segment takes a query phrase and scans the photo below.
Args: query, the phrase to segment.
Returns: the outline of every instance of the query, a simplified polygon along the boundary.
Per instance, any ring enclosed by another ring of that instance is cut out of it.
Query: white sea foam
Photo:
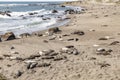
[[[12,16],[2,15],[0,15],[0,18],[10,18],[8,19],[12,18],[11,19],[19,17],[21,17],[21,15],[26,16],[30,16],[29,13],[39,13],[36,15],[40,14],[38,15],[42,14],[40,15],[45,14],[49,14],[50,12],[44,9],[40,9],[42,10],[29,11],[23,12],[14,12],[8,13]]]
[[[30,11],[22,12],[12,12],[13,15],[23,15],[29,13],[36,12],[40,13],[41,12],[47,11],[45,9],[41,9],[41,10]]]
[[[19,34],[28,32],[30,33],[34,31],[41,30],[43,30],[49,27],[50,26],[54,25],[55,23],[56,25],[58,20],[60,20],[56,17],[55,16],[55,15],[58,16],[58,15],[62,17],[60,18],[63,19],[65,18],[65,15],[61,14],[63,13],[61,12],[57,14],[54,14],[53,13],[54,17],[50,15],[49,14],[52,14],[51,12],[49,11],[47,11],[43,9],[43,10],[32,11],[22,12],[14,12],[10,13],[11,15],[11,17],[9,17],[5,15],[3,16],[4,15],[0,16],[0,17],[5,19],[7,21],[0,21],[0,23],[3,23],[1,24],[0,25],[0,34],[2,34],[6,32],[11,31],[15,33],[16,35],[20,35]],[[50,20],[48,19],[49,20],[44,20],[40,17],[37,16],[40,15],[44,15],[42,14],[46,15],[44,14],[48,14],[48,15],[47,15],[43,18],[50,18]],[[38,14],[31,17],[28,13],[33,13],[35,12],[39,13]],[[20,15],[22,15],[26,17],[28,18],[26,19],[21,19]]]
[[[66,15],[64,14],[64,10],[58,10],[58,13],[52,13],[53,8],[52,10],[44,9],[39,8],[42,10],[24,11],[24,9],[22,13],[22,11],[17,12],[16,10],[16,12],[7,13],[11,15],[12,16],[2,15],[0,13],[0,34],[4,34],[4,33],[12,31],[13,32],[17,35],[21,34],[22,33],[31,33],[35,31],[42,30],[46,29],[50,27],[60,26],[67,23],[66,19],[65,21]],[[27,4],[10,4],[7,6],[18,6],[25,5],[23,6],[29,5]],[[39,4],[39,3],[36,5],[45,5],[48,3],[43,4],[45,3]],[[33,6],[35,4],[30,5],[30,3],[29,6]],[[35,15],[30,15],[30,13],[32,13]],[[4,4],[0,4],[0,6],[4,5],[5,6]],[[73,8],[75,7],[71,7],[69,8]],[[77,6],[76,9],[78,9]]]

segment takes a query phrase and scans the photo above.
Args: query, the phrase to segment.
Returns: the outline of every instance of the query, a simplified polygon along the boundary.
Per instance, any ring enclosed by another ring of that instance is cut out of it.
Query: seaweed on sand
[[[7,80],[7,79],[4,75],[0,73],[0,80]]]

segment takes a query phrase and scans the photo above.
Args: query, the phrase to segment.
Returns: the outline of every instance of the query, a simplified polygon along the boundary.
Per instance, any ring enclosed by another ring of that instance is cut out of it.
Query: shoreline
[[[50,36],[45,33],[51,30],[38,31],[39,35],[40,36],[25,37],[21,39],[17,39],[9,41],[5,41],[0,43],[0,73],[1,73],[9,79],[7,80],[119,80],[120,78],[119,69],[120,71],[120,63],[119,65],[120,59],[120,49],[119,51],[120,45],[120,18],[119,20],[120,14],[120,6],[118,5],[98,5],[88,4],[90,5],[83,4],[79,4],[79,6],[83,6],[87,8],[86,12],[82,14],[73,14],[69,16],[71,18],[70,22],[66,25],[59,27],[59,30],[55,29],[53,34]]]
[[[40,16],[39,11],[44,11],[44,9],[32,11],[22,12],[21,11],[20,14],[15,16],[16,13],[18,14],[19,12],[14,12],[8,11],[2,12],[1,10],[0,14],[1,16],[6,17],[6,16],[10,18],[11,20],[12,22],[15,22],[16,21],[13,21],[12,21],[12,18],[14,19],[15,18],[23,22],[23,24],[19,24],[17,25],[13,23],[14,24],[13,25],[9,24],[7,25],[12,25],[7,27],[10,29],[2,29],[4,30],[0,32],[2,36],[3,35],[7,33],[7,32],[10,33],[8,32],[12,32],[17,36],[18,36],[22,34],[29,33],[27,34],[32,34],[32,33],[48,29],[48,27],[52,26],[51,27],[51,28],[54,27],[58,27],[63,25],[69,21],[66,21],[70,19],[67,16],[72,13],[82,12],[82,11],[81,7],[78,8],[71,6],[72,7],[68,6],[60,6],[61,4],[59,6],[59,8],[63,9],[61,8],[66,8],[63,10],[55,9],[48,11],[46,10],[47,13],[50,13],[46,16],[45,16],[46,14],[41,15]],[[32,21],[30,24],[29,22],[25,23],[21,20],[24,20],[24,22],[26,18],[26,21],[28,17],[28,20],[29,20],[30,17],[33,17],[33,19],[38,19],[38,17],[42,18],[38,20],[40,21],[39,23],[41,23],[42,24],[38,24],[38,22],[37,21],[36,24],[34,20],[32,24]],[[50,16],[52,17],[48,16],[51,14],[52,15],[56,15],[54,16]],[[6,24],[6,23],[3,22],[3,24]],[[46,24],[48,22],[49,25]],[[41,28],[39,27],[37,26],[41,26]],[[28,16],[27,18],[26,16],[28,15]],[[16,23],[18,23],[17,20]],[[2,25],[4,26],[6,25]],[[46,20],[46,23],[45,22]],[[51,22],[52,21],[54,22]],[[34,25],[35,24],[37,25]],[[14,26],[15,25],[17,26]],[[32,27],[33,26],[35,27]]]

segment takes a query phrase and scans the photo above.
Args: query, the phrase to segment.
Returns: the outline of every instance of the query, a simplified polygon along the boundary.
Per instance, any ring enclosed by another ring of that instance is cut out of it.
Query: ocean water
[[[31,33],[35,31],[47,29],[51,27],[60,26],[65,24],[70,21],[69,20],[64,18],[66,18],[65,10],[72,8],[73,8],[72,6],[62,7],[59,5],[64,2],[0,2],[0,12],[9,11],[11,12],[9,14],[12,16],[5,15],[1,15],[0,13],[0,34],[3,34],[7,32],[13,32],[17,35],[21,34],[22,33]],[[57,10],[59,12],[57,13],[52,13],[53,10]]]

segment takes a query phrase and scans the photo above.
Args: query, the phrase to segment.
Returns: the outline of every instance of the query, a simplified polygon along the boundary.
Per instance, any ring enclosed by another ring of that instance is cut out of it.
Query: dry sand
[[[120,80],[120,43],[113,45],[109,44],[115,41],[120,41],[120,6],[118,5],[94,5],[90,4],[88,5],[82,5],[83,6],[88,9],[85,13],[81,14],[73,14],[69,17],[71,17],[71,22],[67,25],[60,27],[60,31],[61,29],[63,31],[59,34],[55,34],[53,35],[60,36],[66,34],[70,36],[65,36],[61,38],[64,40],[60,40],[57,38],[54,40],[49,40],[49,36],[45,36],[37,37],[37,36],[9,41],[3,42],[0,43],[0,55],[3,59],[4,60],[0,60],[0,72],[8,78],[8,80]],[[37,54],[39,51],[51,49],[55,50],[57,53],[62,48],[69,45],[74,45],[76,49],[81,53],[77,55],[75,55],[63,53],[67,58],[59,61],[47,60],[39,60],[39,62],[49,62],[52,64],[48,67],[36,67],[32,69],[26,69],[26,66],[24,62],[25,61],[11,60],[8,58],[3,57],[4,54],[14,56],[25,58],[33,54]],[[100,48],[109,49],[114,50],[109,54],[111,55],[97,55],[96,50],[96,49]],[[73,32],[77,30],[83,31],[86,33],[85,34],[81,36],[80,35],[76,35],[70,34]],[[13,78],[15,74],[18,70],[22,72],[21,76],[17,78]],[[108,40],[99,40],[99,38],[106,37],[104,36],[108,36]],[[73,41],[68,41],[68,39],[72,39],[72,38],[76,39],[76,38],[80,39],[78,41],[72,40]],[[43,40],[48,40],[48,43],[44,43]],[[14,54],[14,51],[19,52],[19,54]],[[15,49],[10,50],[13,45]],[[46,30],[41,33],[45,34]],[[81,6],[80,4],[76,4],[80,6]]]

